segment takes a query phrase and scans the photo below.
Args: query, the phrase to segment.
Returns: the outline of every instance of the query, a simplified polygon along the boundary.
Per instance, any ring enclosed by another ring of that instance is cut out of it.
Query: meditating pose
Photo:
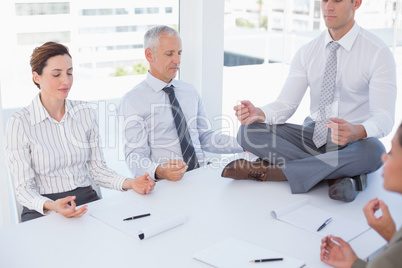
[[[186,171],[192,170],[207,164],[208,160],[205,155],[204,151],[221,154],[243,152],[235,138],[212,130],[200,96],[194,86],[181,80],[174,79],[180,67],[182,48],[181,39],[178,32],[170,27],[162,25],[149,29],[144,38],[145,57],[149,63],[150,68],[144,81],[137,85],[122,98],[119,108],[119,116],[122,120],[124,148],[127,166],[133,175],[140,175],[146,172],[156,179],[165,179],[173,181],[181,180]]]
[[[288,180],[292,193],[304,193],[324,179],[330,183],[329,198],[349,202],[354,200],[358,192],[364,189],[367,184],[366,174],[374,171],[381,167],[381,156],[385,149],[383,145],[378,139],[390,133],[394,123],[396,92],[396,76],[395,63],[392,53],[385,43],[369,32],[361,28],[354,20],[356,10],[360,7],[362,0],[322,0],[321,5],[322,12],[327,29],[319,36],[302,47],[296,54],[291,64],[288,77],[277,100],[261,108],[257,108],[249,101],[243,101],[233,108],[241,125],[238,135],[238,141],[243,148],[259,157],[261,161],[248,161],[240,159],[229,164],[222,172],[222,176],[237,179],[250,179],[263,181]],[[296,110],[308,87],[310,91],[310,114],[301,125],[286,123]]]
[[[77,206],[100,199],[96,192],[91,186],[92,180],[101,186],[118,190],[125,190],[132,189],[141,194],[148,194],[154,189],[155,181],[146,174],[134,179],[122,177],[106,166],[100,144],[100,140],[96,115],[90,104],[85,102],[68,100],[67,98],[73,83],[73,71],[72,58],[66,46],[53,42],[48,42],[34,49],[31,59],[33,81],[40,91],[30,105],[12,115],[8,122],[6,138],[6,148],[8,165],[14,181],[16,199],[23,207],[21,222],[37,218],[55,211],[67,217],[79,217],[87,212],[87,204],[77,209]]]

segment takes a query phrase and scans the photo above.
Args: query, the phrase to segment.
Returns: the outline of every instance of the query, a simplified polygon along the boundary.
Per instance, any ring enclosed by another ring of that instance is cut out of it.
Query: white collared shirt
[[[164,82],[154,77],[148,72],[146,79],[136,86],[123,97],[118,111],[120,123],[123,129],[122,137],[124,145],[124,149],[127,165],[132,173],[136,176],[141,175],[147,172],[152,178],[158,165],[171,159],[183,160],[181,149],[175,124],[173,119],[170,102],[168,96],[162,89],[167,86],[173,85],[176,97],[185,116],[192,142],[194,146],[200,166],[205,165],[205,156],[203,150],[215,153],[233,153],[242,152],[242,148],[238,144],[235,138],[230,136],[215,132],[210,129],[210,124],[200,97],[194,86],[183,81],[173,79],[168,85]]]
[[[365,128],[368,137],[382,138],[391,132],[394,122],[395,104],[397,91],[396,84],[396,71],[394,58],[390,50],[383,41],[366,30],[362,29],[355,23],[351,30],[337,42],[342,46],[337,51],[337,70],[334,99],[331,109],[331,116],[343,119],[353,124],[362,124]],[[302,47],[295,56],[290,67],[289,75],[279,96],[276,101],[261,108],[264,112],[267,118],[266,122],[270,124],[282,124],[293,115],[301,101],[308,87],[310,88],[310,116],[315,120],[318,110],[326,60],[329,50],[327,44],[333,40],[327,29],[317,38]]]
[[[99,185],[104,187],[121,190],[125,177],[118,175],[106,166],[100,145],[98,126],[95,113],[88,102],[65,100],[65,114],[60,122],[53,119],[42,104],[39,93],[29,106],[13,114],[7,124],[6,145],[8,166],[14,180],[16,197],[21,205],[44,214],[43,205],[49,199],[41,195],[70,191],[80,187],[85,187],[91,185],[91,178]]]

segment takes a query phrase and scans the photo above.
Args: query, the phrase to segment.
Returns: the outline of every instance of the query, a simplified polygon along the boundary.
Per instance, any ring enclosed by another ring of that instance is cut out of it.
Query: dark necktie
[[[323,82],[320,99],[318,119],[317,117],[316,121],[313,136],[313,141],[318,149],[325,144],[327,140],[328,129],[325,125],[329,118],[331,106],[332,104],[335,86],[335,82],[337,70],[337,61],[336,52],[340,45],[339,43],[331,41],[329,45],[330,52],[327,59],[325,67]]]
[[[184,162],[186,162],[188,166],[188,171],[199,167],[199,165],[193,144],[190,136],[185,117],[183,113],[179,103],[175,95],[173,86],[163,88],[168,95],[171,105],[172,114],[174,119],[182,153]]]

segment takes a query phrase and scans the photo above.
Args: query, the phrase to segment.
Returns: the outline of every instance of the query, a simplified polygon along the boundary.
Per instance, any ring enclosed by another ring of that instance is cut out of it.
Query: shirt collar
[[[45,107],[43,105],[40,99],[40,92],[33,100],[30,106],[29,105],[30,117],[31,125],[34,125],[39,123],[43,121],[48,118],[50,121],[54,120],[49,114]],[[72,102],[66,99],[65,104],[65,108],[66,114],[68,114],[73,118],[75,118],[75,113],[71,113],[72,109]]]
[[[171,85],[176,86],[177,86],[177,81],[176,79],[172,79],[169,83],[167,83],[155,77],[148,71],[147,73],[146,80],[147,84],[155,91],[153,92],[158,92],[162,90],[164,88]]]
[[[351,49],[360,31],[360,26],[359,26],[356,21],[353,26],[349,31],[349,32],[344,35],[341,39],[337,41],[343,48],[349,52]],[[329,33],[329,30],[326,30],[325,43],[325,47],[332,41],[334,41]]]

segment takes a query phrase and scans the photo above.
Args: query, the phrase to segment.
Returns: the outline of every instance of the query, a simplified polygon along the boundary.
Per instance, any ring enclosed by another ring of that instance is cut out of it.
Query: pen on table
[[[328,218],[317,230],[317,232],[321,230],[327,225],[331,222],[332,218]]]
[[[146,214],[145,214],[134,216],[127,218],[123,219],[123,221],[133,220],[136,219],[144,217],[149,216],[152,214],[148,213]]]
[[[277,261],[281,261],[284,259],[282,258],[269,258],[267,259],[263,259],[253,260],[249,261],[255,263],[262,262],[266,262]]]

